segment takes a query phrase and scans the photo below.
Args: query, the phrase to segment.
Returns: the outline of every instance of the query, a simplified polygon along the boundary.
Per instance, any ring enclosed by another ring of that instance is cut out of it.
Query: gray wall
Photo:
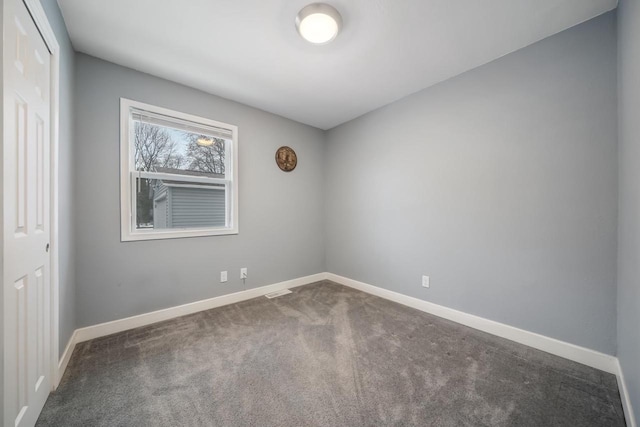
[[[68,36],[64,21],[55,0],[42,0],[41,2],[61,48],[60,65],[60,102],[59,125],[59,257],[60,264],[59,316],[59,351],[61,356],[76,326],[75,275],[75,264],[74,207],[75,202],[74,195],[75,180],[74,167],[74,143],[73,139],[74,117],[74,88],[75,54]]]
[[[77,255],[76,261],[78,325],[85,326],[295,278],[324,271],[322,202],[323,182],[323,135],[322,131],[234,102],[78,53],[76,59],[76,173],[78,184],[75,203]],[[124,97],[233,124],[239,126],[239,235],[121,243],[119,212],[119,97]],[[280,145],[289,145],[297,151],[299,161],[297,169],[290,173],[279,171],[274,160],[275,152]],[[239,277],[240,267],[249,267],[249,278],[244,286]],[[219,283],[220,270],[229,270],[229,283]]]
[[[616,354],[616,282],[617,155],[616,136],[616,50],[615,15],[609,13],[328,131],[326,154],[326,263],[327,271],[610,354]],[[420,286],[422,273],[432,276],[430,290]]]
[[[634,407],[636,419],[640,421],[640,3],[636,0],[620,0],[618,12],[619,98],[619,181],[620,189],[618,249],[618,357],[624,373],[630,398]]]

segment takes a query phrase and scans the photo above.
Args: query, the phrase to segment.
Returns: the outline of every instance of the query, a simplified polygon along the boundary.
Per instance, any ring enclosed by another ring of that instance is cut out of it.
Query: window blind
[[[221,127],[209,126],[182,119],[142,110],[132,109],[131,116],[133,120],[157,126],[166,127],[199,135],[203,135],[215,138],[227,139],[228,140],[232,139],[232,131]]]

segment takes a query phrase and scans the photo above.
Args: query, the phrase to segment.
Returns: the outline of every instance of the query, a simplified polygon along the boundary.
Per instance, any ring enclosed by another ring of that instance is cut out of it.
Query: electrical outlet
[[[430,280],[429,276],[422,275],[422,287],[427,288],[431,287],[430,286]]]
[[[241,268],[240,271],[240,279],[246,279],[248,276],[248,269],[246,268]]]
[[[222,271],[220,275],[220,282],[222,283],[227,282],[227,271]]]

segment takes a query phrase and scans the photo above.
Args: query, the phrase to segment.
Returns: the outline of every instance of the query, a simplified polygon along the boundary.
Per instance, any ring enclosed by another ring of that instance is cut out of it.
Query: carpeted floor
[[[322,282],[294,289],[292,294],[273,299],[259,298],[78,344],[58,391],[50,395],[37,426],[478,426],[624,426],[623,412],[614,376],[393,303],[331,282]]]

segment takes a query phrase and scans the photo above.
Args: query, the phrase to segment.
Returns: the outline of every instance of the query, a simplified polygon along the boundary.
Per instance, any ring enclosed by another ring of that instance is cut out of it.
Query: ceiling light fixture
[[[197,140],[197,145],[204,147],[208,147],[212,145],[213,145],[213,140],[208,138],[200,138],[198,139]]]
[[[300,35],[306,40],[315,44],[326,44],[333,40],[338,34],[342,26],[342,19],[340,13],[333,7],[327,4],[321,3],[314,3],[308,5],[301,10],[296,17],[296,27]]]

